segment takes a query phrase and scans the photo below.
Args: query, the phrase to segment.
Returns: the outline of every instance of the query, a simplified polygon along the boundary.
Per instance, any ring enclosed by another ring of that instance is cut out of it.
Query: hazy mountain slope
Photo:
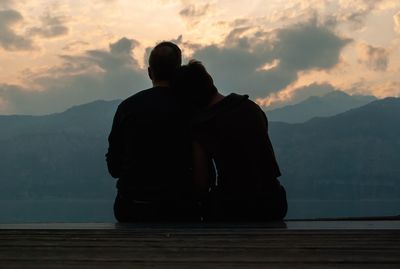
[[[20,135],[31,134],[38,134],[60,132],[68,132],[77,133],[88,132],[92,133],[96,131],[105,132],[107,128],[111,127],[110,122],[120,101],[121,100],[115,100],[113,101],[97,101],[82,105],[73,107],[64,112],[42,116],[23,116],[19,115],[11,116],[0,116],[0,139],[6,139]]]
[[[376,98],[372,96],[359,96],[355,95],[351,96],[341,91],[334,91],[321,97],[313,96],[300,103],[283,107],[266,112],[267,116],[270,121],[280,121],[290,123],[301,123],[315,117],[321,117],[332,116],[346,111],[355,108],[362,106],[376,100]]]
[[[373,102],[365,106],[328,118],[317,118],[302,124],[271,123],[271,135],[283,172],[282,180],[287,183],[291,197],[303,198],[332,199],[399,199],[400,192],[400,99],[390,98]]]
[[[1,195],[2,199],[9,198],[78,197],[87,197],[91,196],[104,197],[105,193],[110,193],[107,189],[112,182],[106,173],[104,157],[107,146],[107,136],[111,127],[112,119],[119,101],[97,101],[92,103],[72,108],[62,113],[45,116],[6,116],[0,117],[0,148],[2,149],[3,157],[0,163],[0,173]]]

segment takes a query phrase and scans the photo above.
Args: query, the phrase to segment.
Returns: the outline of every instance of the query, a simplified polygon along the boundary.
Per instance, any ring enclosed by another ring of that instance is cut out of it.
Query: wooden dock
[[[214,224],[203,225],[199,224],[147,224],[125,225],[103,224],[38,224],[0,225],[0,269],[17,268],[134,268],[400,268],[400,221],[396,221],[289,221],[285,223],[239,224],[234,225]]]

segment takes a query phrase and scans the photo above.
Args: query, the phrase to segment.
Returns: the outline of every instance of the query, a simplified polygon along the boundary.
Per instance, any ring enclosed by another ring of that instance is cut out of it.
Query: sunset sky
[[[353,94],[375,95],[376,97],[400,96],[400,0],[221,0],[200,1],[182,0],[92,0],[88,1],[24,0],[0,0],[0,114],[44,114],[62,111],[69,107],[100,99],[110,100],[124,98],[151,85],[146,73],[148,50],[161,40],[173,40],[181,46],[186,59],[195,58],[203,62],[214,78],[217,86],[223,93],[235,92],[249,95],[261,105],[275,107],[300,101],[311,95],[320,95],[336,89]]]

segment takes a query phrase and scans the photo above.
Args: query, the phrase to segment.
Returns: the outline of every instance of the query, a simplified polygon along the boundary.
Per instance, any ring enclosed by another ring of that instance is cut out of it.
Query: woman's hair
[[[190,105],[194,108],[201,108],[207,106],[210,102],[213,96],[217,91],[212,78],[206,70],[204,66],[201,62],[195,60],[191,60],[188,64],[180,67],[176,75],[173,83],[173,87],[177,90],[181,98]]]

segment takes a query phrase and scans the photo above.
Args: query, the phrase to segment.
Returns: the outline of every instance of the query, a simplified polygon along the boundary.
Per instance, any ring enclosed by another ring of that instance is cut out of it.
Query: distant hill
[[[283,175],[280,180],[286,188],[290,202],[289,209],[289,217],[314,217],[398,214],[400,210],[400,98],[386,98],[331,117],[315,118],[304,123],[292,124],[277,122],[270,122],[270,135]],[[115,181],[107,173],[104,155],[107,149],[107,136],[110,130],[114,113],[120,101],[99,101],[75,107],[61,113],[44,116],[0,116],[0,146],[1,150],[0,177],[0,222],[39,221],[112,221],[112,204],[115,193]]]
[[[105,101],[100,100],[86,104],[72,107],[64,112],[41,116],[28,116],[22,115],[0,116],[0,140],[17,137],[23,135],[29,135],[51,133],[73,133],[78,134],[99,132],[103,134],[111,127],[110,122],[114,115],[116,109],[121,100]]]
[[[271,138],[274,145],[283,175],[281,179],[288,188],[289,197],[293,199],[312,199],[317,200],[348,201],[348,206],[345,202],[342,208],[336,208],[337,212],[330,212],[337,215],[351,214],[351,210],[354,210],[353,214],[364,215],[382,215],[400,212],[400,115],[400,98],[388,98],[376,101],[362,107],[328,118],[315,118],[305,123],[299,124],[292,124],[272,122],[270,128]],[[392,202],[379,206],[375,204],[369,206],[357,204],[352,207],[349,201],[388,201],[397,199],[397,204]],[[317,213],[327,216],[330,211]],[[395,207],[397,212],[391,212]],[[329,204],[328,208],[334,206]]]
[[[107,137],[116,108],[120,101],[98,101],[88,104],[71,108],[64,112],[45,116],[0,116],[0,145],[3,157],[0,163],[0,178],[1,190],[0,199],[58,197],[104,197],[104,187],[109,185],[110,179],[107,175],[104,165],[104,156],[107,146]]]
[[[323,117],[332,116],[346,111],[350,109],[359,107],[367,104],[377,99],[373,96],[349,95],[347,93],[340,91],[333,91],[323,96],[313,96],[297,104],[287,106],[268,111],[266,113],[270,121],[280,121],[290,123],[301,123],[315,117]]]
[[[0,116],[0,145],[2,156],[0,163],[0,201],[0,222],[7,220],[12,222],[27,221],[78,221],[112,220],[112,200],[115,190],[115,180],[108,176],[105,165],[105,155],[107,147],[107,137],[116,108],[120,101],[98,101],[91,103],[74,107],[62,113],[53,114],[44,116]],[[108,201],[108,207],[99,209],[97,205],[102,204],[104,200]]]

